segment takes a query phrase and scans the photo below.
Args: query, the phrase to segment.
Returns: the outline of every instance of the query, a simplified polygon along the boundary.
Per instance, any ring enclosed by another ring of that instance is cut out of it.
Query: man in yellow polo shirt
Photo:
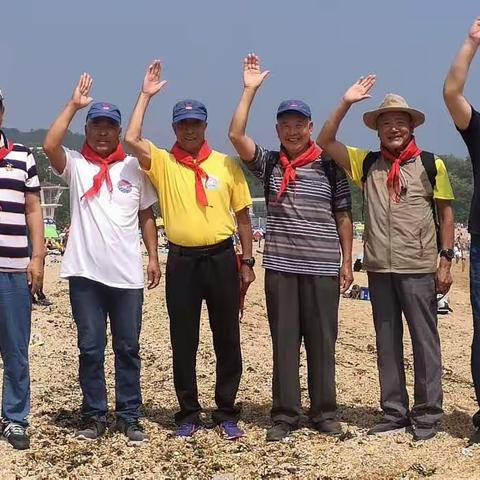
[[[377,133],[380,141],[380,150],[373,152],[346,146],[335,138],[341,122],[352,105],[370,97],[369,93],[375,82],[375,76],[371,75],[362,78],[347,90],[338,106],[324,125],[317,142],[352,178],[363,191],[365,220],[364,247],[364,265],[368,275],[376,337],[378,365],[381,391],[381,406],[384,413],[384,419],[369,430],[369,434],[383,435],[402,431],[411,424],[415,440],[427,440],[435,436],[442,416],[441,354],[437,323],[436,293],[447,293],[452,282],[450,270],[454,255],[453,248],[454,232],[452,203],[453,195],[444,162],[432,153],[424,151],[417,146],[413,130],[425,122],[424,114],[408,105],[403,97],[389,93],[377,109],[365,113],[363,117],[365,125]],[[404,369],[402,313],[406,319],[412,340],[415,371],[414,404],[410,412]],[[438,239],[435,218],[438,213],[439,226]]]
[[[206,300],[217,360],[215,400],[218,408],[211,416],[226,439],[235,439],[244,435],[238,425],[239,409],[234,405],[242,371],[239,328],[239,305],[240,295],[254,279],[252,249],[252,232],[249,211],[252,202],[246,180],[240,167],[235,160],[210,148],[205,138],[207,123],[207,111],[204,105],[194,100],[185,100],[177,103],[173,110],[173,128],[177,141],[170,151],[160,149],[141,136],[142,123],[150,99],[167,83],[161,80],[161,64],[156,59],[147,69],[142,88],[126,134],[125,140],[137,156],[141,166],[146,171],[158,193],[169,249],[166,272],[166,296],[173,354],[174,385],[181,410],[174,416],[178,426],[176,433],[180,438],[193,435],[200,426],[200,413],[196,377],[196,354],[198,349],[200,316],[202,301]],[[243,256],[239,273],[232,239],[237,227]]]

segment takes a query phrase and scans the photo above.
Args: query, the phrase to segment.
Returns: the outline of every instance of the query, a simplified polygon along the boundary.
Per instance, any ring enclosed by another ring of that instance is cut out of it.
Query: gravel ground
[[[467,272],[455,265],[455,284],[450,298],[454,313],[440,318],[444,371],[445,415],[441,432],[433,441],[416,444],[408,433],[386,438],[367,438],[366,431],[380,416],[378,409],[379,392],[376,365],[374,332],[369,302],[342,299],[337,357],[337,376],[339,415],[345,433],[339,438],[328,438],[310,430],[305,421],[288,441],[272,444],[265,443],[265,430],[268,425],[271,390],[271,346],[265,311],[262,269],[257,269],[257,280],[248,293],[245,316],[241,326],[244,363],[244,372],[238,397],[243,406],[242,425],[246,431],[245,439],[235,442],[224,441],[215,429],[203,430],[188,441],[172,438],[173,414],[177,407],[173,386],[168,326],[163,285],[146,295],[141,343],[143,364],[142,381],[145,410],[144,426],[150,437],[149,443],[138,448],[128,447],[122,435],[110,433],[94,444],[74,440],[73,432],[79,421],[80,392],[77,380],[76,334],[69,306],[67,283],[58,280],[59,263],[48,259],[46,273],[46,291],[55,304],[51,307],[36,307],[33,316],[31,359],[32,394],[31,436],[32,448],[26,452],[13,451],[4,441],[0,445],[0,476],[1,480],[20,479],[272,479],[281,478],[304,479],[462,479],[480,478],[480,448],[466,448],[466,439],[472,432],[470,417],[476,411],[469,367],[471,328]],[[198,358],[199,395],[207,415],[213,404],[215,361],[206,315],[204,311]],[[108,345],[106,363],[110,406],[114,406],[113,355]],[[405,337],[405,360],[410,394],[413,386],[413,365],[409,336]],[[302,351],[301,369],[303,404],[308,407],[305,355]],[[356,274],[355,282],[366,286],[365,274]]]

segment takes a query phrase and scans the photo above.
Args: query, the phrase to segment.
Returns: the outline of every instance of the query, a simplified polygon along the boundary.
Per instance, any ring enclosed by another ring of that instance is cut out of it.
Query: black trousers
[[[273,401],[271,416],[273,423],[284,422],[297,426],[301,413],[301,397],[299,375],[299,359],[301,342],[303,338],[307,355],[308,377],[308,387],[310,399],[309,419],[313,422],[334,418],[336,409],[335,362],[335,347],[338,330],[339,285],[337,277],[295,274],[266,270],[265,275],[265,286],[268,316],[273,346]]]
[[[212,416],[216,424],[226,420],[238,420],[240,410],[234,405],[242,372],[239,325],[239,308],[240,286],[236,256],[230,239],[212,247],[181,247],[170,244],[166,270],[166,297],[170,323],[171,342],[173,353],[173,363],[174,383],[180,409],[175,416],[176,424],[198,422],[201,408],[198,398],[196,374],[196,358],[199,340],[200,317],[202,301],[206,301],[216,357],[216,377],[215,400],[217,407]]]
[[[377,356],[381,393],[381,405],[386,420],[402,424],[409,416],[414,424],[428,427],[436,424],[442,418],[442,374],[440,341],[437,325],[437,306],[434,274],[411,274],[377,273],[368,272],[369,284],[376,336]],[[404,366],[402,311],[405,316],[413,346],[414,368],[414,404],[410,413]]]

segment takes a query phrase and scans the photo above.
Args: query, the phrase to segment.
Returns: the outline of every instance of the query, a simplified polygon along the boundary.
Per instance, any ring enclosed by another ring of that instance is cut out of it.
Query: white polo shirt
[[[135,157],[127,156],[124,161],[109,165],[109,172],[114,190],[110,193],[104,181],[98,194],[89,198],[82,199],[83,194],[93,186],[93,178],[100,168],[97,164],[88,161],[78,152],[65,148],[67,163],[62,175],[57,173],[70,187],[70,201],[71,223],[70,232],[60,274],[62,278],[77,276],[88,278],[111,287],[137,289],[144,287],[143,263],[140,248],[138,212],[152,206],[157,200],[156,193]]]

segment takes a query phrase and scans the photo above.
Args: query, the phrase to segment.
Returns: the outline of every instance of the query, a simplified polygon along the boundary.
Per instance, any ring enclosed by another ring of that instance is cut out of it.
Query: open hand
[[[251,88],[258,89],[263,82],[268,76],[270,72],[267,70],[262,72],[260,68],[260,59],[256,54],[252,53],[247,55],[244,60],[243,79],[245,88]]]
[[[471,27],[469,33],[469,37],[474,41],[477,43],[480,43],[480,17],[477,17]]]
[[[371,74],[364,77],[362,77],[345,92],[343,98],[346,103],[351,104],[361,101],[365,99],[371,98],[370,91],[373,87],[376,81],[376,76]]]
[[[157,59],[152,62],[147,69],[144,79],[142,88],[142,92],[150,96],[153,96],[159,92],[163,88],[167,81],[161,79],[161,62]]]
[[[76,86],[72,95],[71,101],[76,108],[81,109],[89,105],[94,99],[90,96],[90,92],[93,82],[92,77],[87,73],[83,73],[80,78]]]

